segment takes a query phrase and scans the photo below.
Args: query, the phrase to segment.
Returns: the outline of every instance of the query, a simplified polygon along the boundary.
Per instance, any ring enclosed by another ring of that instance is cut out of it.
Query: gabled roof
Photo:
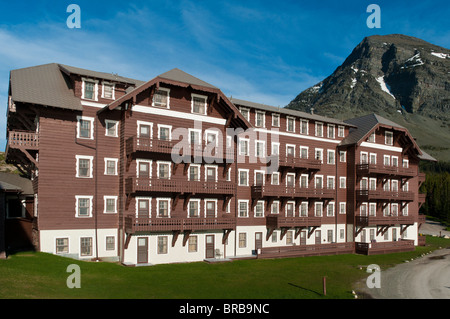
[[[173,69],[160,75],[157,77],[183,83],[191,84],[214,89],[218,89],[218,88],[208,83],[189,74],[177,68]]]
[[[82,110],[82,106],[79,98],[76,98],[71,87],[69,86],[67,76],[62,73],[58,64],[52,63],[43,65],[14,70],[10,71],[10,86],[12,101],[17,102],[30,103],[73,110]]]
[[[234,98],[231,97],[230,100],[233,104],[265,111],[290,115],[306,119],[309,119],[322,122],[336,124],[345,126],[356,127],[353,125],[345,122],[338,119],[330,118],[327,117],[291,109],[272,106],[248,101]]]

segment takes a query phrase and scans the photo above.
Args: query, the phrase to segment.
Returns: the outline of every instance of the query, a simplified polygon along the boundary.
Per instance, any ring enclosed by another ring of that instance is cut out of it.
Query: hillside
[[[341,66],[336,69],[332,74],[322,81],[300,93],[287,107],[308,112],[313,108],[315,113],[341,119],[345,119],[370,113],[376,113],[388,118],[408,128],[411,133],[416,139],[421,148],[439,160],[450,161],[450,146],[448,142],[450,135],[450,50],[429,43],[419,39],[403,35],[367,36],[361,43],[357,45]]]

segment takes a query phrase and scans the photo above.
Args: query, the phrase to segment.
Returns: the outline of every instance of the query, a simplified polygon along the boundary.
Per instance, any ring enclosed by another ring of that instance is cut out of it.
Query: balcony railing
[[[268,228],[276,229],[279,228],[284,228],[307,227],[317,227],[321,226],[322,222],[322,217],[311,217],[307,216],[289,217],[282,216],[275,214],[270,215],[266,216],[266,224]]]
[[[265,247],[261,248],[258,254],[257,258],[266,258],[289,257],[316,256],[321,255],[349,254],[354,252],[355,243],[351,242],[347,242],[343,243],[335,243],[323,244],[303,245],[287,246],[269,247]]]
[[[364,226],[393,225],[399,224],[402,225],[410,225],[414,224],[417,220],[417,218],[413,216],[400,216],[356,216],[356,225],[360,226]]]
[[[301,168],[317,170],[320,170],[322,164],[321,160],[315,159],[311,159],[297,158],[292,156],[288,156],[284,157],[280,156],[279,159],[279,165],[280,167]]]
[[[365,243],[355,242],[355,252],[361,254],[369,255],[390,253],[399,252],[414,251],[414,240],[398,240],[400,241],[386,242],[379,242]]]
[[[235,229],[236,225],[236,219],[228,217],[206,218],[160,218],[156,217],[150,218],[137,218],[133,215],[129,215],[125,217],[125,232],[131,234],[138,232],[163,231],[182,231],[189,230],[193,231],[198,230],[227,229]]]
[[[38,134],[34,132],[20,131],[9,131],[8,133],[9,137],[8,140],[8,144],[9,148],[21,148],[33,150],[38,150],[39,146],[39,136]]]
[[[414,193],[409,191],[395,191],[375,190],[357,190],[357,200],[363,201],[374,200],[398,201],[414,201]]]
[[[151,178],[135,177],[130,177],[126,179],[125,186],[125,190],[127,194],[138,192],[164,192],[181,193],[204,194],[221,194],[232,195],[235,191],[235,183],[227,181],[222,181],[218,182],[214,181],[189,181],[185,178],[160,179],[155,177]]]
[[[388,175],[399,176],[412,177],[417,175],[417,170],[413,168],[408,168],[397,166],[388,166],[377,164],[357,164],[356,167],[357,173],[366,175],[367,174],[377,174]]]
[[[227,148],[223,149],[220,147],[214,147],[205,143],[199,144],[191,144],[184,140],[162,140],[145,137],[138,137],[134,136],[126,139],[126,154],[128,155],[137,152],[148,152],[168,154],[183,157],[192,157],[215,158],[234,160],[234,148]]]
[[[252,186],[251,188],[252,198],[271,197],[278,197],[301,198],[334,198],[335,194],[335,189],[313,188],[305,188],[289,186],[275,185],[266,185],[262,186]]]

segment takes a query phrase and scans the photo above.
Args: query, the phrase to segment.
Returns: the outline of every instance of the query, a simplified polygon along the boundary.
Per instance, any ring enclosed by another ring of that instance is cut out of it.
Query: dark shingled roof
[[[218,88],[208,83],[189,74],[177,68],[174,68],[174,69],[157,76],[161,78],[179,82],[196,85],[210,88],[214,89],[218,89]]]
[[[72,89],[68,84],[67,76],[62,73],[58,64],[52,63],[49,64],[37,66],[14,70],[10,71],[10,85],[12,100],[16,102],[30,103],[73,110],[82,110],[80,99],[75,97]]]
[[[257,109],[276,113],[280,113],[294,116],[302,118],[309,119],[322,122],[329,123],[353,127],[354,125],[345,122],[340,120],[318,115],[291,109],[272,106],[243,100],[230,97],[229,99],[233,104]]]

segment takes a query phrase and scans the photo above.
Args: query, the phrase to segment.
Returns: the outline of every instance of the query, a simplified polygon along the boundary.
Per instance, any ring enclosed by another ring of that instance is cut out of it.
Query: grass
[[[209,264],[203,262],[159,265],[148,267],[125,267],[114,263],[98,262],[85,262],[37,252],[19,253],[9,256],[7,260],[0,260],[0,299],[94,299],[227,299],[346,299],[353,298],[351,291],[354,283],[368,276],[364,267],[370,264],[378,264],[382,270],[440,247],[450,247],[450,240],[427,236],[427,247],[418,247],[412,252],[370,256],[350,254],[345,255],[261,260],[243,260],[226,263]],[[66,285],[67,278],[70,274],[65,271],[70,264],[79,264],[81,271],[81,289],[69,289]],[[322,294],[322,279],[325,275],[327,282],[327,296]]]

